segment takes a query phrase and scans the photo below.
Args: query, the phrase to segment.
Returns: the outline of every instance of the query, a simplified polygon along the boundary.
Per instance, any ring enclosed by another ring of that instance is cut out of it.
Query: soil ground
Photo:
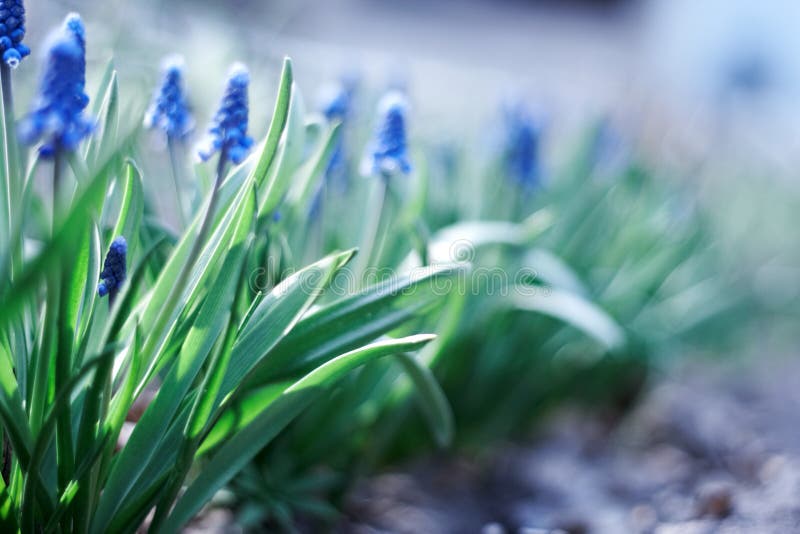
[[[800,532],[800,431],[797,426],[800,401],[800,362],[789,359],[723,367],[694,364],[657,381],[635,410],[618,421],[572,411],[556,413],[529,445],[502,445],[485,458],[435,458],[364,481],[350,499],[341,531],[359,534],[417,533],[543,534],[553,532],[604,534],[644,533],[663,534],[780,534]]]

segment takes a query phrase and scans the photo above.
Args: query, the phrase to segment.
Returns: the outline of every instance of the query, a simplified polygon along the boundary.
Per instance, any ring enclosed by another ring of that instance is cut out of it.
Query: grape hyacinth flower
[[[2,55],[3,62],[10,68],[16,68],[24,57],[30,55],[30,50],[22,41],[25,35],[25,9],[22,0],[0,0],[0,51]]]
[[[97,290],[100,297],[108,295],[110,304],[112,304],[126,278],[126,266],[127,244],[124,237],[120,236],[112,241],[105,259],[103,269],[100,275],[100,280]]]
[[[169,142],[181,142],[185,140],[194,128],[194,121],[191,114],[184,87],[183,60],[181,56],[169,56],[162,63],[163,76],[161,85],[156,91],[145,118],[145,126],[150,129],[157,129],[163,132]]]
[[[228,77],[227,86],[219,108],[211,123],[205,139],[198,148],[198,155],[202,161],[208,161],[216,152],[220,152],[223,166],[227,159],[237,165],[245,159],[253,145],[253,139],[247,135],[249,106],[248,99],[249,72],[245,66],[237,63],[232,67]]]
[[[320,94],[319,103],[319,108],[324,117],[330,122],[338,121],[343,122],[348,118],[351,112],[352,98],[355,87],[353,83],[346,82],[331,84],[324,87]],[[325,182],[338,185],[339,189],[343,190],[347,188],[345,143],[343,134],[341,134],[334,147],[324,173]]]
[[[81,76],[80,83],[85,87],[86,55],[86,34],[85,27],[79,13],[74,12],[67,15],[63,24],[63,32],[72,36],[79,47],[81,51]],[[83,103],[83,109],[88,105],[88,96]]]
[[[337,83],[324,86],[320,94],[319,102],[321,112],[328,121],[343,120],[348,116],[350,109],[350,105],[351,93],[343,84]]]
[[[541,128],[528,109],[519,103],[508,107],[505,111],[504,163],[509,177],[525,192],[529,192],[537,187],[541,183],[540,149]]]
[[[32,144],[41,139],[45,142],[40,149],[40,155],[44,158],[52,158],[58,150],[74,151],[83,139],[90,135],[94,128],[94,121],[82,114],[89,100],[85,92],[85,62],[84,53],[74,35],[68,32],[59,32],[49,42],[44,72],[37,97],[33,100],[33,110],[20,124],[20,139],[27,144]]]
[[[408,108],[407,101],[401,92],[390,92],[383,97],[379,103],[379,116],[377,126],[373,140],[368,147],[366,155],[362,163],[362,173],[366,175],[378,175],[386,176],[396,173],[409,174],[412,168],[409,160],[406,133],[406,116]]]

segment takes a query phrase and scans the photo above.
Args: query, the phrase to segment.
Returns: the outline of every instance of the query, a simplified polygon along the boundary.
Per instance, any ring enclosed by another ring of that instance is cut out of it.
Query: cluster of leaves
[[[282,207],[282,219],[273,230],[280,237],[282,262],[291,265],[293,258],[308,258],[359,240],[372,216],[352,218],[351,207],[385,196],[374,241],[376,249],[354,276],[370,273],[375,276],[447,262],[469,262],[472,268],[459,279],[440,313],[420,319],[423,328],[436,332],[439,338],[421,351],[420,357],[440,384],[451,406],[457,445],[480,448],[506,437],[523,435],[544,410],[566,400],[584,400],[616,407],[626,407],[639,391],[653,362],[699,340],[718,344],[735,328],[733,311],[741,309],[748,296],[723,267],[708,223],[686,194],[640,163],[631,153],[600,154],[606,125],[591,130],[566,167],[531,192],[513,179],[500,151],[478,160],[487,151],[475,148],[443,153],[439,143],[417,143],[418,173],[383,184],[359,177],[354,170],[360,146],[348,144],[344,178],[294,183]],[[402,359],[371,363],[343,382],[328,402],[311,408],[259,456],[256,463],[233,487],[248,525],[273,521],[292,531],[293,511],[330,517],[330,509],[317,506],[320,495],[341,495],[355,476],[384,462],[430,450],[430,415],[409,401],[408,369]],[[339,127],[348,143],[364,137],[359,122],[351,118]],[[446,445],[446,436],[433,433],[434,445]]]
[[[4,449],[0,495],[0,529],[5,532],[133,532],[144,526],[152,532],[176,532],[298,415],[328,395],[332,387],[362,365],[388,357],[400,359],[419,389],[439,427],[449,425],[440,390],[427,369],[409,354],[429,344],[435,336],[411,334],[418,311],[435,307],[440,296],[426,287],[456,275],[463,267],[442,265],[345,294],[328,290],[356,251],[333,252],[303,268],[254,286],[253,277],[273,247],[272,214],[293,182],[321,167],[326,150],[315,150],[307,160],[296,152],[307,130],[289,59],[285,61],[269,131],[252,156],[222,177],[219,186],[178,237],[146,214],[150,179],[142,175],[132,156],[138,152],[142,115],[121,113],[116,72],[109,66],[94,104],[100,121],[98,134],[68,160],[70,170],[59,177],[64,206],[49,213],[34,187],[35,178],[52,167],[34,158],[24,174],[24,157],[17,144],[10,100],[5,100],[2,144],[7,165],[2,168],[3,244],[0,268],[0,419],[3,425]],[[128,279],[112,303],[98,298],[97,287],[104,251],[117,235],[127,239]],[[135,402],[153,391],[128,435],[120,438]],[[333,136],[336,128],[325,131],[321,143]],[[208,216],[209,232],[199,230]]]

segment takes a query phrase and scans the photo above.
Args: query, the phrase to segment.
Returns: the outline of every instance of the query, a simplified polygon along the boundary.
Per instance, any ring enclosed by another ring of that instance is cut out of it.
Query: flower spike
[[[241,163],[246,157],[253,145],[253,139],[247,135],[249,106],[248,101],[248,87],[250,79],[248,69],[242,64],[237,63],[231,68],[228,78],[226,89],[221,102],[220,107],[213,119],[205,138],[198,148],[198,155],[202,161],[207,161],[217,152],[227,159],[235,164]]]
[[[337,83],[324,86],[320,93],[319,104],[319,109],[328,121],[339,120],[343,120],[349,115],[351,104],[351,92],[343,84]]]
[[[83,139],[90,135],[94,129],[94,121],[82,114],[89,100],[85,92],[85,56],[73,33],[61,31],[52,36],[49,43],[44,72],[40,85],[38,94],[33,103],[33,109],[20,125],[20,139],[27,144],[32,144],[43,138],[40,155],[45,158],[53,157],[57,150],[74,151]]]
[[[100,280],[97,290],[100,297],[108,295],[112,303],[126,278],[126,265],[127,243],[124,237],[119,236],[112,241],[105,259],[103,269],[100,275]]]
[[[171,56],[164,59],[162,66],[163,76],[161,86],[157,89],[145,118],[145,126],[150,129],[159,129],[165,134],[168,141],[184,141],[194,129],[194,121],[191,114],[184,87],[183,60],[181,56]]]
[[[79,47],[81,51],[81,78],[80,83],[85,87],[86,55],[86,34],[85,27],[79,13],[74,12],[67,15],[63,24],[63,32],[72,36]],[[85,108],[88,104],[88,96],[83,104]]]
[[[406,116],[408,108],[407,102],[402,93],[394,91],[384,95],[379,104],[379,116],[377,128],[372,142],[362,163],[362,173],[366,175],[374,174],[389,175],[398,172],[404,174],[410,173],[412,167],[409,160],[406,133]]]
[[[352,111],[352,103],[355,90],[355,81],[345,78],[342,82],[325,85],[319,95],[319,109],[323,116],[330,122],[339,121],[344,122],[348,120]],[[335,183],[343,190],[347,185],[346,168],[346,160],[344,134],[341,134],[334,147],[324,173],[325,180],[329,183]]]
[[[506,107],[505,116],[504,163],[509,177],[523,190],[530,191],[536,188],[541,182],[541,164],[540,157],[541,127],[530,111],[520,103]]]
[[[9,67],[14,68],[18,66],[22,59],[30,54],[30,50],[26,45],[22,43],[26,31],[25,24],[25,8],[22,0],[0,0],[0,52],[3,60]]]

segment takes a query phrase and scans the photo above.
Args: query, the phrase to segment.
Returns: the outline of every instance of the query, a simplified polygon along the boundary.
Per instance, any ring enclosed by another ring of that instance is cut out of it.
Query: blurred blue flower
[[[30,50],[26,45],[22,43],[26,31],[25,24],[25,9],[22,0],[0,0],[0,51],[3,55],[3,60],[9,67],[14,68],[18,66],[22,59],[30,54]]]
[[[84,115],[83,111],[89,100],[85,92],[85,59],[82,49],[72,33],[62,31],[52,36],[48,45],[44,73],[30,113],[20,124],[20,139],[27,144],[32,144],[43,138],[40,155],[45,158],[51,157],[59,150],[74,151],[82,140],[91,134],[94,128],[94,121]]]
[[[219,109],[214,117],[204,140],[198,148],[198,155],[202,161],[207,161],[218,151],[230,161],[236,164],[241,163],[246,157],[253,145],[253,139],[247,135],[248,123],[248,96],[249,74],[245,66],[241,64],[235,64],[230,71],[226,89]]]
[[[350,101],[351,95],[346,88],[341,83],[325,85],[320,93],[319,104],[320,102],[320,110],[327,120],[331,121],[344,119],[348,116],[350,109]]]
[[[540,153],[541,131],[540,125],[533,117],[531,113],[524,105],[519,103],[505,107],[504,139],[504,165],[509,177],[521,188],[526,191],[534,190],[541,182],[541,168]]]
[[[81,59],[82,63],[81,68],[81,83],[85,86],[86,56],[86,31],[82,19],[78,13],[73,12],[73,13],[68,14],[64,21],[63,26],[64,32],[71,35],[80,48],[81,52]],[[84,106],[88,105],[88,99],[87,97]]]
[[[124,237],[120,236],[112,241],[104,262],[104,266],[100,276],[100,281],[97,289],[100,297],[108,295],[112,301],[126,279],[126,266],[127,244]]]
[[[320,93],[319,104],[320,111],[329,122],[339,121],[344,123],[352,113],[352,101],[355,90],[355,82],[351,79],[346,79],[339,83],[326,85]],[[346,161],[344,134],[340,134],[327,165],[324,174],[326,183],[336,183],[342,191],[347,188]]]
[[[406,116],[408,109],[408,104],[402,93],[396,92],[389,92],[379,102],[379,117],[374,137],[368,148],[362,164],[362,173],[366,175],[375,174],[388,175],[399,172],[405,174],[410,173],[412,167],[409,159],[406,132]]]
[[[147,128],[162,130],[169,141],[184,141],[194,128],[194,121],[187,100],[183,85],[183,59],[178,56],[170,56],[164,60],[162,68],[163,72],[162,84],[156,91],[145,118],[145,124]]]

